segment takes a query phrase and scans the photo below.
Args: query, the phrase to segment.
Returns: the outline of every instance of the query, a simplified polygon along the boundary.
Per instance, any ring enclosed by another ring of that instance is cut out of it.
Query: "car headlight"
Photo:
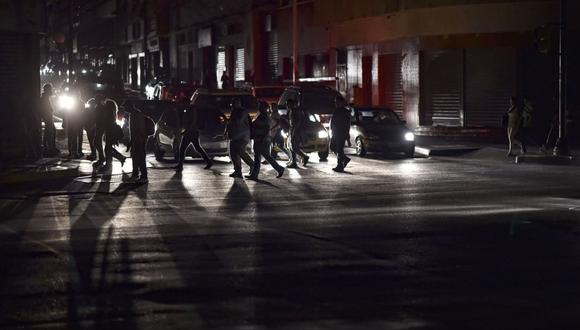
[[[59,108],[69,111],[73,109],[74,108],[76,104],[76,100],[72,96],[65,94],[59,96],[58,100],[58,104]]]
[[[321,139],[328,138],[328,134],[327,131],[324,130],[320,130],[318,133],[318,138]]]
[[[404,136],[405,141],[411,142],[415,140],[415,137],[413,133],[409,132],[407,132]]]
[[[287,137],[288,139],[288,133],[286,131],[282,130],[281,133],[282,137],[286,139]]]

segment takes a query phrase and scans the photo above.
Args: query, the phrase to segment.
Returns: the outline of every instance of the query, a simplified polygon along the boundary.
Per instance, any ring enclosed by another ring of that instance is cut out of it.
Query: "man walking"
[[[301,157],[304,167],[308,162],[309,158],[301,149],[303,129],[304,127],[304,114],[302,110],[297,105],[294,99],[288,99],[286,103],[288,111],[290,130],[289,128],[290,148],[291,158],[287,168],[298,168],[297,163],[297,155]]]
[[[177,172],[181,172],[183,169],[183,165],[186,154],[186,151],[190,144],[192,144],[194,148],[206,163],[205,169],[209,169],[213,166],[213,162],[209,157],[203,148],[200,143],[200,131],[204,129],[205,123],[204,117],[198,108],[188,108],[184,100],[184,117],[181,140],[179,150],[179,160],[178,164],[175,168]]]
[[[277,178],[280,178],[284,172],[284,168],[277,163],[270,153],[271,142],[270,133],[270,121],[267,112],[267,105],[260,104],[259,109],[259,114],[252,124],[252,137],[254,141],[253,147],[254,149],[254,163],[251,172],[246,178],[253,180],[258,180],[261,165],[262,155],[265,159],[278,173]]]
[[[271,155],[273,159],[277,159],[277,153],[276,149],[278,149],[285,153],[288,157],[288,159],[291,159],[291,155],[287,148],[286,148],[284,139],[282,135],[283,130],[287,132],[289,131],[289,125],[287,120],[280,115],[277,104],[273,102],[270,106],[270,123],[271,149]]]
[[[331,147],[337,156],[337,166],[333,170],[337,172],[344,172],[344,169],[351,160],[345,155],[344,150],[345,142],[349,140],[350,124],[350,115],[349,111],[346,107],[344,100],[340,97],[335,97],[335,109],[332,116],[330,125],[332,134],[331,143]]]
[[[241,165],[242,158],[249,167],[253,166],[253,162],[246,150],[247,144],[249,143],[251,134],[251,119],[246,109],[242,107],[241,102],[239,98],[234,98],[231,105],[232,111],[226,129],[226,135],[229,140],[229,150],[234,169],[234,172],[230,174],[230,177],[237,178],[242,178]]]
[[[129,121],[130,125],[130,131],[131,139],[128,145],[128,149],[131,151],[132,165],[133,167],[131,179],[139,183],[148,183],[148,176],[146,162],[146,147],[148,136],[148,130],[147,125],[150,120],[144,116],[142,112],[135,107],[133,103],[129,102],[125,102],[125,109],[130,113],[130,117]]]

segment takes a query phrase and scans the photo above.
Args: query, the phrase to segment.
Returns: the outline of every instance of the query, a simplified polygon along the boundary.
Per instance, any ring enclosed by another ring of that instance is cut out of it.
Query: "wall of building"
[[[4,2],[0,9],[0,97],[3,101],[0,112],[0,161],[13,160],[26,156],[27,149],[39,144],[38,135],[34,136],[32,133],[39,130],[40,123],[36,115],[40,81],[39,72],[40,64],[39,37],[41,18],[41,11],[40,2],[32,0]]]

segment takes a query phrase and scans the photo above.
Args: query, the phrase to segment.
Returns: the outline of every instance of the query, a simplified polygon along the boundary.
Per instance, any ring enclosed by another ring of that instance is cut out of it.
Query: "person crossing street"
[[[337,172],[344,172],[344,168],[349,164],[350,158],[345,155],[344,150],[345,142],[350,139],[349,135],[350,131],[350,114],[343,99],[339,97],[335,97],[335,109],[333,113],[330,125],[332,134],[331,143],[331,148],[337,156],[337,166],[333,170]]]
[[[277,171],[277,178],[281,178],[285,170],[283,169],[271,155],[270,150],[271,146],[270,127],[270,121],[267,112],[268,108],[262,104],[259,107],[259,114],[252,124],[252,137],[254,141],[253,147],[254,151],[254,163],[250,174],[245,177],[252,180],[257,180],[260,172],[262,157],[263,156],[268,163]]]

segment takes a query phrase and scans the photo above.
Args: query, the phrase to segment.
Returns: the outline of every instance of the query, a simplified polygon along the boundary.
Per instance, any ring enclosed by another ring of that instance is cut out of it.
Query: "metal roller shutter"
[[[280,75],[279,70],[279,49],[278,34],[276,30],[272,30],[267,34],[268,42],[266,53],[267,64],[266,68],[267,68],[266,76],[269,81],[276,81]]]
[[[380,103],[385,106],[396,112],[399,117],[400,118],[404,119],[403,89],[403,85],[401,67],[401,54],[387,54],[385,55],[380,55],[379,62],[379,68],[380,80],[379,84],[383,89],[384,96],[381,96]]]
[[[423,125],[441,126],[458,127],[462,126],[463,117],[462,81],[463,67],[462,63],[463,57],[462,50],[445,50],[441,51],[428,51],[424,52],[424,66],[423,71],[424,75],[423,104],[425,113]]]
[[[509,97],[515,94],[516,86],[516,51],[512,48],[489,48],[487,49],[470,49],[466,50],[465,61],[466,79],[465,86],[465,100],[466,108],[465,115],[466,125],[472,127],[501,127],[501,118],[509,106]]]

